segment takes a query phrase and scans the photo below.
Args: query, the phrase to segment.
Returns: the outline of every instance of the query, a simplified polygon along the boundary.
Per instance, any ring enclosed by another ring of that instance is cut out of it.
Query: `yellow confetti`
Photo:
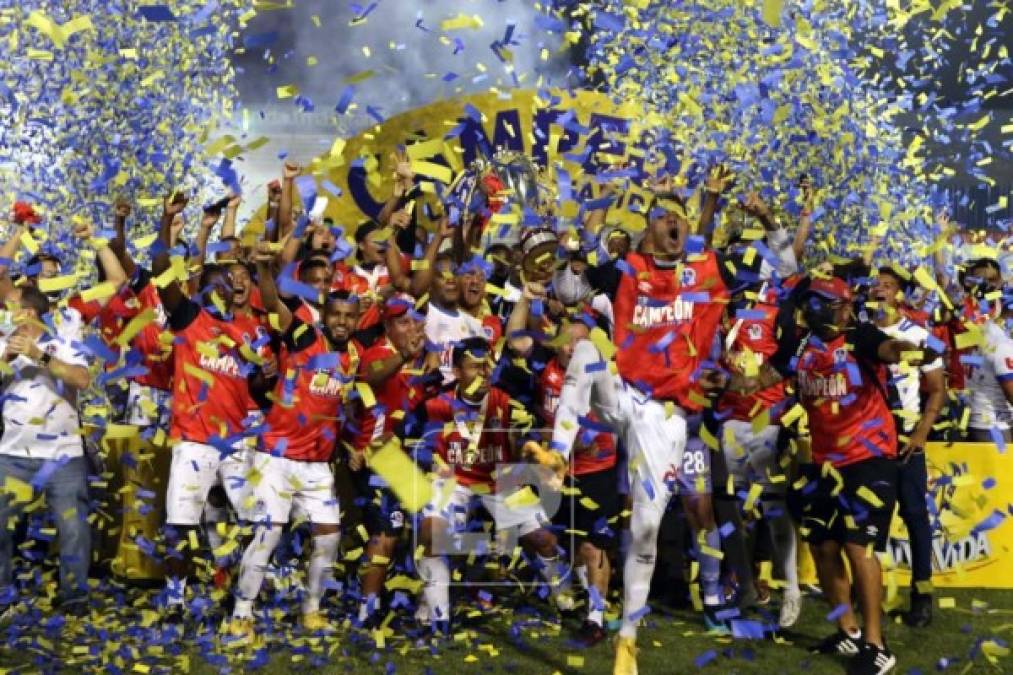
[[[368,465],[388,483],[406,510],[413,513],[419,512],[432,498],[432,485],[415,463],[401,448],[396,437],[376,451],[368,455]]]

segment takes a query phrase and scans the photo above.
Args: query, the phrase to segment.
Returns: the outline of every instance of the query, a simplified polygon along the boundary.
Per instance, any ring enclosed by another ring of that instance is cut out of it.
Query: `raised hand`
[[[261,241],[257,245],[253,253],[253,259],[255,263],[269,264],[273,261],[276,255],[275,247],[271,242]]]
[[[188,198],[185,194],[178,192],[173,195],[165,198],[163,204],[164,214],[170,216],[176,216],[183,211],[188,202]]]
[[[547,294],[545,286],[540,283],[532,281],[527,281],[524,285],[522,291],[523,297],[530,302],[537,300],[544,300]]]
[[[205,211],[202,217],[200,225],[202,230],[209,231],[218,221],[221,213],[217,211]]]
[[[754,217],[763,218],[769,218],[771,214],[769,207],[760,196],[758,192],[752,191],[747,195],[745,200],[740,203],[742,209]]]
[[[407,211],[402,209],[393,213],[390,218],[389,224],[399,229],[404,229],[410,226],[411,222],[411,216]]]
[[[718,164],[710,169],[704,183],[705,190],[709,193],[719,195],[725,192],[730,186],[734,184],[734,175],[729,168],[722,164]]]
[[[400,197],[406,194],[411,190],[414,179],[414,172],[411,167],[411,162],[404,148],[400,147],[390,156],[394,166],[394,193],[396,197]]]
[[[132,208],[130,202],[125,199],[121,198],[116,200],[114,207],[114,213],[117,218],[126,219],[131,214]]]
[[[301,167],[295,162],[290,160],[286,160],[283,165],[283,169],[282,174],[284,179],[289,180],[293,179],[299,175],[301,171]]]
[[[82,241],[86,241],[90,239],[94,236],[94,228],[92,224],[88,223],[77,223],[73,229],[73,236]]]

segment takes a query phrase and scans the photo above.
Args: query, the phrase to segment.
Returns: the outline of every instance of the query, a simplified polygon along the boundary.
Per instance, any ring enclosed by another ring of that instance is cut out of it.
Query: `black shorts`
[[[880,457],[865,460],[837,469],[844,483],[837,492],[838,485],[833,476],[821,476],[821,465],[811,464],[800,465],[800,472],[807,482],[793,495],[797,502],[801,523],[800,529],[804,540],[816,545],[827,540],[864,546],[872,543],[876,552],[885,550],[896,499],[897,467],[895,460]]]
[[[555,523],[569,529],[577,531],[576,537],[578,541],[588,541],[601,550],[608,549],[616,545],[618,529],[618,515],[621,509],[622,497],[618,491],[618,478],[616,466],[609,469],[567,478],[567,487],[580,491],[571,495],[564,495]],[[564,532],[563,539],[568,538]]]
[[[362,510],[364,526],[370,536],[383,534],[389,537],[398,537],[405,527],[406,516],[395,494],[369,468],[363,468],[356,472],[350,472],[355,491],[354,505]]]

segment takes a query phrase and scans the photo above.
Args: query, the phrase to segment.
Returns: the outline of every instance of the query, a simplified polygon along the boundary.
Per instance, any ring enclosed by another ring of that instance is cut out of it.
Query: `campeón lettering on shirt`
[[[639,328],[647,328],[685,322],[693,319],[695,302],[678,297],[669,303],[662,305],[657,304],[657,301],[645,296],[640,296],[634,309],[632,321],[633,325]]]
[[[235,359],[231,354],[226,354],[216,358],[212,358],[201,352],[199,360],[200,367],[204,370],[235,378],[242,378],[243,376]]]
[[[798,379],[800,390],[804,396],[811,398],[841,398],[848,395],[849,391],[847,376],[843,373],[835,373],[829,376],[815,375],[801,370],[798,374]]]

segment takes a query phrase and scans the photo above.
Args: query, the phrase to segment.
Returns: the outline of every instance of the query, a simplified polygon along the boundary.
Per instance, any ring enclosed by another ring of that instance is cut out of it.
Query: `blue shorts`
[[[711,450],[700,437],[701,417],[697,415],[687,418],[687,443],[683,454],[681,466],[678,475],[678,491],[684,495],[700,495],[712,493],[712,467]]]

